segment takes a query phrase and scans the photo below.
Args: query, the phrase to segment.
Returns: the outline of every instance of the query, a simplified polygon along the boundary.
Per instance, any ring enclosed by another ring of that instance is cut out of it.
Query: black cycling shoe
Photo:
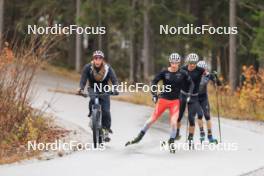
[[[141,131],[136,138],[135,137],[132,141],[128,141],[125,145],[126,146],[137,143],[142,139],[145,134],[145,132]]]
[[[88,117],[91,117],[92,113],[92,111],[89,111]]]
[[[109,136],[109,130],[104,130],[104,141],[106,142],[110,142],[111,138]]]

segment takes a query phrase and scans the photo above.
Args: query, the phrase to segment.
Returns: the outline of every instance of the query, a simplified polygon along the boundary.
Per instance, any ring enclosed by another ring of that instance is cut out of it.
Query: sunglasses
[[[96,60],[102,60],[104,58],[100,56],[94,56],[93,59]]]
[[[197,65],[197,62],[188,62],[188,64],[192,64]]]

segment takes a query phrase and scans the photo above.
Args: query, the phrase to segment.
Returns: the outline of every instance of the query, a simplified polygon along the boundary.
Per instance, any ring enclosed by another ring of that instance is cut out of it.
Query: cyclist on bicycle
[[[111,81],[112,85],[118,85],[118,81],[115,73],[112,67],[108,64],[105,61],[103,52],[99,50],[93,52],[93,57],[91,63],[87,64],[84,66],[80,81],[80,86],[79,93],[82,94],[87,83],[87,81],[89,82],[88,91],[90,93],[96,92],[99,93],[105,93],[101,91],[104,90],[104,86],[109,86],[109,82]],[[99,103],[101,104],[102,110],[102,126],[105,131],[105,141],[108,142],[110,141],[109,133],[113,133],[111,129],[111,124],[110,103],[110,97],[111,96],[107,95],[99,98]],[[92,105],[94,101],[94,97],[91,97],[89,104],[89,114],[88,116],[90,117],[92,113]],[[117,90],[112,90],[114,94],[118,94]],[[101,87],[102,89],[99,88]]]

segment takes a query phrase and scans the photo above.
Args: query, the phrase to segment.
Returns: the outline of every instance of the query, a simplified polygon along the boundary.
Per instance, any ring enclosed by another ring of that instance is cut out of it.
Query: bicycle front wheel
[[[97,115],[98,117],[99,113],[96,109],[94,112],[93,110],[92,119],[92,124],[93,140],[94,148],[97,148],[97,144],[98,145],[100,141],[99,142],[100,134],[100,130],[99,128],[97,118],[98,120]]]

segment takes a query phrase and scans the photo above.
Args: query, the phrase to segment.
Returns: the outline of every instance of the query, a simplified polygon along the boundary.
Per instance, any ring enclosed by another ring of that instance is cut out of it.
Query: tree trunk
[[[143,50],[142,54],[143,72],[144,81],[147,81],[149,77],[149,40],[150,42],[149,34],[149,30],[150,26],[149,21],[149,4],[149,0],[144,0],[144,4],[143,21],[144,32],[143,41]]]
[[[4,0],[0,0],[0,50],[2,46],[2,43],[3,31],[4,29],[3,30],[4,26]]]
[[[99,0],[98,2],[97,0],[98,6],[98,26],[101,27],[102,25],[102,6],[101,2],[102,4],[101,0]],[[101,50],[102,50],[102,35],[98,35],[98,49]]]
[[[230,86],[233,92],[234,91],[235,91],[237,84],[237,68],[236,51],[236,35],[234,34],[230,34],[229,39],[229,78]],[[230,0],[229,17],[230,27],[235,27],[236,25],[236,0]]]
[[[76,51],[75,66],[75,70],[78,72],[82,71],[81,70],[81,36],[80,34],[76,34]],[[80,16],[80,0],[76,0],[76,20],[77,20],[78,20],[78,19]],[[76,21],[76,23],[77,24],[79,23]]]
[[[134,24],[135,26],[134,21],[134,11],[136,0],[132,0],[131,13],[129,14],[131,14],[129,22],[129,38],[130,42],[129,49],[129,82],[132,83],[134,82],[134,57],[135,59],[134,52]]]
[[[212,71],[216,71],[217,69],[217,62],[216,51],[217,50],[213,49],[211,51],[211,69]]]

